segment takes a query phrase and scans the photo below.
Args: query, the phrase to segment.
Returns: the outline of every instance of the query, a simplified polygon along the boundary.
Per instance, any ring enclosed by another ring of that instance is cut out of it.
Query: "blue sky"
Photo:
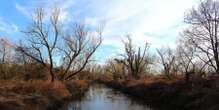
[[[58,4],[62,11],[62,20],[66,22],[71,22],[74,20],[82,20],[86,23],[91,26],[97,26],[100,22],[105,21],[106,25],[104,29],[103,37],[104,41],[101,47],[96,54],[97,59],[106,59],[122,51],[122,46],[121,39],[127,34],[132,34],[133,39],[136,45],[142,46],[146,42],[150,43],[152,49],[163,47],[168,45],[173,48],[176,46],[176,40],[180,33],[185,27],[183,20],[184,12],[198,4],[200,0],[0,0],[0,37],[6,37],[12,42],[16,42],[24,36],[20,31],[24,30],[29,22],[30,24],[30,14],[33,9],[39,6],[50,8]]]

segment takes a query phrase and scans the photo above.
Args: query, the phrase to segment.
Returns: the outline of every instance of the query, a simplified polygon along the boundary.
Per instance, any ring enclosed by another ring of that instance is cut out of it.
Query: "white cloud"
[[[25,7],[20,5],[21,4],[15,3],[15,8],[20,12],[25,15],[25,16],[30,17],[30,13],[31,12],[27,11],[30,10]]]
[[[95,19],[107,19],[107,25],[105,29],[105,35],[104,40],[105,38],[104,44],[110,45],[115,45],[119,46],[117,43],[120,38],[118,38],[130,32],[133,33],[134,40],[137,44],[142,45],[147,40],[149,40],[154,48],[160,47],[164,45],[173,45],[175,38],[179,32],[181,28],[183,21],[184,12],[188,9],[195,5],[198,0],[129,0],[131,1],[123,0],[111,0],[109,5],[107,1],[103,2],[108,5],[103,10],[98,11],[102,7],[96,7],[92,9],[97,12]],[[154,36],[145,35],[145,33],[153,35]],[[167,39],[172,40],[167,43]],[[160,38],[164,36],[166,38]],[[105,5],[103,4],[98,6]]]
[[[18,31],[18,26],[15,24],[6,22],[4,19],[0,17],[0,31],[4,32],[11,35],[13,33],[19,32]]]
[[[104,37],[103,45],[111,45],[121,50],[122,45],[121,40],[127,33],[132,33],[133,39],[135,43],[142,46],[146,41],[150,43],[152,48],[159,48],[163,46],[169,45],[171,47],[175,48],[175,41],[177,37],[179,32],[184,28],[183,21],[184,12],[196,5],[201,0],[109,0],[54,0],[40,0],[38,1],[28,3],[31,6],[22,6],[18,4],[15,5],[18,10],[26,15],[32,5],[36,4],[40,5],[40,4],[45,6],[49,8],[55,4],[61,7],[63,14],[61,15],[61,19],[66,22],[70,22],[78,18],[82,18],[86,24],[93,26],[97,25],[100,21],[106,20],[106,26],[103,33]]]
[[[12,23],[11,27],[14,32],[18,32],[19,30],[17,25],[13,24]]]
[[[71,19],[69,15],[69,8],[71,8],[71,6],[75,3],[74,0],[42,0],[44,1],[38,0],[40,1],[32,1],[28,3],[26,4],[28,5],[23,5],[16,3],[15,2],[15,7],[17,10],[18,11],[26,16],[26,17],[31,18],[31,14],[32,14],[31,12],[37,7],[41,7],[45,9],[46,13],[49,11],[51,11],[52,8],[58,6],[61,10],[60,17],[61,21],[66,22],[71,21]],[[48,13],[46,17],[50,16],[48,15]],[[48,19],[50,18],[45,18]]]
[[[93,26],[98,25],[98,21],[94,18],[90,17],[88,17],[84,19],[85,24],[87,24]]]

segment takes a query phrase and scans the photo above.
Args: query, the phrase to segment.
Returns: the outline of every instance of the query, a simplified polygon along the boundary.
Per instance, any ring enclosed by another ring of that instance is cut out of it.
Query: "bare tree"
[[[23,32],[27,35],[28,43],[29,44],[25,46],[21,46],[21,45],[17,47],[17,50],[21,52],[27,56],[31,58],[37,62],[41,64],[45,67],[49,69],[49,72],[51,77],[51,81],[54,81],[55,77],[53,70],[54,68],[54,59],[53,61],[54,56],[54,52],[56,48],[58,39],[60,35],[60,10],[59,8],[55,8],[48,14],[52,14],[49,17],[49,21],[47,21],[47,17],[44,9],[42,8],[37,8],[33,16],[33,24],[28,27],[27,31]],[[49,60],[48,61],[48,62],[45,61]]]
[[[125,77],[125,68],[123,67],[125,67],[123,63],[119,63],[115,60],[113,59],[109,59],[106,64],[105,69],[105,71],[111,74],[112,74],[114,80],[120,79]]]
[[[5,80],[7,77],[7,75],[9,63],[12,63],[12,59],[13,55],[12,56],[13,47],[6,38],[1,38],[0,41],[0,58],[1,56],[0,61],[1,59],[0,64],[1,73],[3,73],[3,76]]]
[[[118,78],[116,76],[117,73],[118,75],[118,71],[116,67],[116,62],[112,61],[114,60],[110,60],[109,59],[108,64],[106,68],[106,71],[112,74],[113,75],[113,79],[114,79]]]
[[[199,52],[200,53],[198,57],[204,62],[205,62],[205,66],[210,66],[214,69],[217,74],[219,74],[219,41],[218,37],[219,13],[219,1],[207,0],[202,2],[201,2],[197,9],[195,8],[191,9],[185,17],[185,22],[189,24],[191,26],[186,30],[184,31],[184,35],[185,37],[192,45],[196,47]]]
[[[88,79],[93,80],[98,80],[100,77],[104,72],[103,73],[104,69],[104,65],[103,67],[102,65],[95,62],[91,62],[93,63],[89,63],[86,67],[85,70],[87,70],[89,75],[88,74]]]
[[[123,41],[125,50],[125,53],[120,55],[124,58],[120,59],[115,59],[118,61],[116,62],[123,63],[125,65],[130,72],[133,78],[134,77],[135,79],[139,79],[140,78],[140,74],[142,73],[145,68],[144,68],[147,63],[150,63],[148,62],[147,61],[147,60],[146,56],[148,55],[146,55],[149,49],[149,44],[147,43],[145,44],[143,52],[142,53],[141,47],[138,47],[137,51],[136,48],[135,48],[131,38],[130,35],[127,35],[127,41]]]
[[[164,69],[164,74],[168,77],[166,78],[171,79],[171,71],[173,68],[173,66],[175,62],[175,54],[174,56],[173,51],[169,48],[164,48],[160,49],[157,49],[157,52],[160,57],[160,61]]]
[[[177,48],[177,56],[178,66],[181,68],[178,68],[182,71],[181,72],[185,74],[185,78],[186,82],[189,82],[190,80],[191,75],[195,73],[195,48],[192,46],[188,44],[188,42],[181,40],[180,39],[180,43]]]
[[[65,64],[64,72],[62,73],[61,78],[62,79],[68,80],[72,78],[75,75],[81,72],[92,59],[91,58],[92,56],[100,45],[102,41],[102,29],[98,29],[96,33],[92,32],[89,32],[89,31],[84,25],[80,24],[75,24],[75,25],[73,28],[73,29],[72,33],[68,33],[66,37],[64,37],[65,45],[65,47],[64,48],[60,48],[61,52],[62,50],[64,54],[63,60]],[[104,27],[99,27],[102,28]]]
[[[3,38],[1,39],[0,40],[0,47],[1,59],[1,63],[10,62],[8,60],[10,59],[12,46],[7,39]]]

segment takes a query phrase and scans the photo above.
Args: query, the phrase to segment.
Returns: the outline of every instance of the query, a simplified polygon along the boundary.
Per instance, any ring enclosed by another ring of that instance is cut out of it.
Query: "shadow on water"
[[[68,110],[153,110],[151,107],[140,101],[133,100],[133,99],[119,92],[112,89],[106,87],[106,86],[98,84],[95,84],[90,87],[88,92],[86,93],[84,97],[83,97],[79,100],[69,103],[68,108]]]

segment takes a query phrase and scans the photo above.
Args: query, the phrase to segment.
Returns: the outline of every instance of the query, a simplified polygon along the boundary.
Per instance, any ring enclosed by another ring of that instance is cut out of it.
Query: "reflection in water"
[[[134,101],[123,94],[119,92],[113,90],[102,85],[100,85],[96,84],[96,85],[91,86],[89,90],[81,100],[77,101],[71,102],[68,107],[68,110],[152,110],[152,109],[148,107],[148,106],[135,101]]]

